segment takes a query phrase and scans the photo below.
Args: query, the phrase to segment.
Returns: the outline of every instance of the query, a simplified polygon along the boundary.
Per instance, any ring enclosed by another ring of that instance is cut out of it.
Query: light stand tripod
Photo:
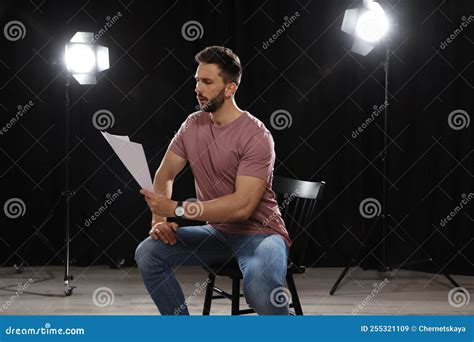
[[[45,243],[49,250],[53,252],[56,257],[59,253],[47,238],[42,235],[39,231],[51,218],[59,205],[64,201],[65,205],[65,256],[59,260],[64,264],[64,292],[66,296],[71,296],[75,287],[70,285],[70,281],[73,280],[73,276],[70,272],[69,268],[70,262],[70,232],[71,210],[71,198],[75,195],[75,191],[70,189],[70,109],[69,90],[70,82],[70,78],[69,74],[66,74],[65,91],[65,148],[66,154],[64,159],[65,173],[65,188],[61,195],[51,208],[46,218],[35,232],[34,235],[39,238]],[[14,267],[17,273],[22,273],[24,264],[22,260],[19,264],[15,264]],[[33,239],[32,237],[24,248],[28,250],[32,243]]]
[[[68,73],[66,76],[65,93],[65,144],[66,148],[65,173],[65,190],[62,195],[65,197],[66,206],[65,229],[66,250],[64,276],[64,290],[66,296],[70,296],[73,292],[74,286],[71,286],[69,282],[73,279],[73,275],[69,273],[70,255],[70,204],[71,198],[75,195],[75,191],[70,191],[70,121],[70,104],[69,95],[70,77]]]
[[[70,103],[69,96],[70,76],[74,77],[79,84],[84,85],[96,84],[97,80],[97,74],[105,70],[109,69],[109,51],[107,47],[96,44],[93,32],[76,32],[65,46],[65,51],[64,58],[67,70],[66,74],[65,93],[65,147],[66,153],[65,160],[65,188],[60,197],[55,203],[40,227],[47,223],[60,203],[64,198],[66,207],[65,220],[65,258],[60,260],[65,264],[64,275],[64,287],[65,295],[70,297],[75,287],[70,285],[70,281],[74,279],[69,270],[70,258],[70,232],[71,210],[71,199],[75,195],[76,191],[70,189]],[[45,237],[38,233],[39,229],[33,234],[42,239],[50,250],[57,256],[60,251],[56,253],[54,248],[51,244]],[[18,273],[23,271],[23,262],[19,266],[14,265]],[[27,248],[31,245],[31,238],[28,243]]]
[[[351,258],[348,264],[341,273],[330,291],[330,295],[334,294],[338,286],[345,276],[351,267],[358,266],[370,253],[368,242],[371,241],[377,230],[375,229],[380,223],[382,228],[382,261],[378,260],[378,271],[391,271],[394,267],[389,264],[387,254],[386,241],[387,233],[389,230],[389,219],[396,223],[393,218],[388,212],[388,184],[387,180],[388,168],[388,141],[387,134],[388,130],[389,98],[388,86],[389,82],[389,71],[390,49],[388,39],[386,45],[384,66],[385,76],[384,91],[385,95],[384,122],[384,129],[383,150],[380,152],[379,157],[383,164],[382,202],[380,215],[376,218],[364,240]],[[409,264],[418,263],[423,261],[427,261],[434,263],[433,259],[427,251],[422,247],[418,247],[427,257],[427,259],[415,261]],[[443,269],[442,273],[451,283],[455,287],[459,287],[456,281]]]

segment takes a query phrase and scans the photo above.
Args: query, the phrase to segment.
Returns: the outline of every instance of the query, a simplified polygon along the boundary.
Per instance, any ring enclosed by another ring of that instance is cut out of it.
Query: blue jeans
[[[243,275],[243,291],[248,304],[260,315],[288,315],[288,290],[283,289],[287,268],[288,249],[280,236],[272,234],[239,235],[226,233],[218,230],[209,225],[202,226],[186,226],[178,228],[176,235],[177,242],[173,245],[164,243],[160,240],[154,240],[149,237],[140,243],[136,250],[135,258],[145,285],[153,300],[162,315],[189,315],[186,301],[183,292],[172,271],[173,266],[197,266],[226,264],[233,256],[237,261]],[[205,281],[200,292],[205,293]]]

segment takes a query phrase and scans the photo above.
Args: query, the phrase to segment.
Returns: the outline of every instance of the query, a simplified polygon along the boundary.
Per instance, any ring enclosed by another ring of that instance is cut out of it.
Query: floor
[[[470,295],[474,293],[474,277],[462,276],[453,276],[464,289],[459,293],[450,292],[451,286],[443,276],[413,271],[397,270],[391,273],[380,273],[376,271],[364,271],[360,269],[352,269],[333,296],[329,296],[329,290],[342,270],[341,268],[315,268],[307,270],[307,274],[294,277],[305,315],[474,315],[474,298],[470,300]],[[97,266],[85,268],[73,267],[70,272],[74,275],[73,285],[78,286],[74,290],[73,295],[68,297],[64,296],[63,275],[63,268],[58,266],[29,268],[19,275],[11,268],[0,268],[0,315],[156,315],[158,312],[142,283],[137,268],[111,269],[106,266]],[[191,314],[201,316],[204,297],[204,288],[206,275],[200,267],[181,267],[175,271],[186,297]],[[225,299],[217,299],[213,301],[211,315],[230,315],[230,302]],[[226,278],[217,278],[216,285],[226,290],[230,291],[230,281]],[[242,308],[246,307],[242,297]]]

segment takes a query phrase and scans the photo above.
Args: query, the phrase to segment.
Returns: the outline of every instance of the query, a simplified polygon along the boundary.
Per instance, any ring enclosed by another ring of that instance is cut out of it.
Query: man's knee
[[[159,248],[160,241],[154,240],[149,237],[141,242],[136,249],[135,254],[135,260],[137,265],[141,272],[145,272],[153,268],[155,270],[165,266],[165,264],[159,256],[159,252],[155,249]]]

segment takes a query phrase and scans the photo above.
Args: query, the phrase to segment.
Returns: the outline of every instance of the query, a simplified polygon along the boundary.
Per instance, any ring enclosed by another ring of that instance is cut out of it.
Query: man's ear
[[[235,93],[237,89],[237,84],[234,82],[230,82],[232,83],[227,84],[225,90],[225,95],[226,97],[230,97],[235,94]]]

